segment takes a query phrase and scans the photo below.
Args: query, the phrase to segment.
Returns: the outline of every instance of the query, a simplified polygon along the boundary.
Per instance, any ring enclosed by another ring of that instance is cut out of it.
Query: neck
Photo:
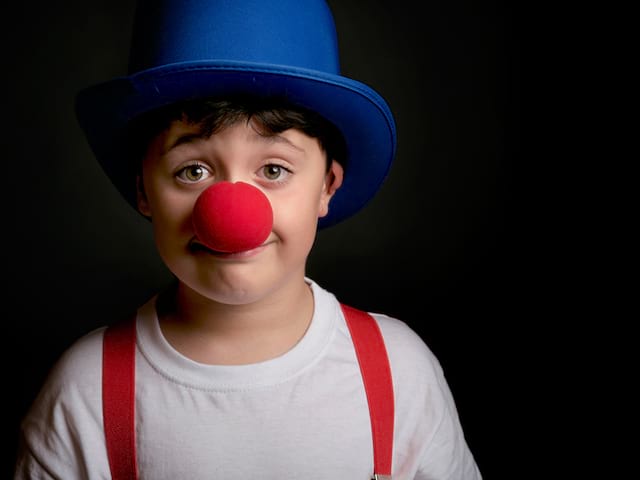
[[[181,285],[163,294],[158,301],[157,308],[161,329],[168,342],[180,353],[197,362],[208,364],[233,365],[256,363],[280,356],[292,348],[302,337],[310,324],[314,308],[313,295],[309,286],[303,281],[291,285],[286,289],[259,301],[241,305],[232,305],[215,302],[201,296]]]

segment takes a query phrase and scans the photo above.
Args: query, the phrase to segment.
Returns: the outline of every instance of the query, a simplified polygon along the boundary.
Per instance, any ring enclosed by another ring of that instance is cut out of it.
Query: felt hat
[[[136,208],[135,182],[126,163],[124,135],[127,124],[141,114],[181,100],[246,92],[262,95],[284,96],[291,102],[315,111],[333,123],[343,133],[347,148],[347,161],[344,182],[331,201],[328,215],[318,221],[320,228],[335,224],[357,212],[375,195],[389,172],[396,151],[396,135],[393,115],[384,99],[368,85],[341,75],[336,30],[330,7],[322,0],[139,0],[134,20],[128,75],[86,88],[78,93],[76,100],[76,115],[92,150],[105,172],[127,201]]]

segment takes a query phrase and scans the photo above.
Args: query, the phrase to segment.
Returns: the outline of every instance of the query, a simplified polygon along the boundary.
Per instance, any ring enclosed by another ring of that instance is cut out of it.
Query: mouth
[[[189,251],[193,253],[198,253],[202,252],[214,255],[221,255],[229,252],[222,252],[211,249],[200,243],[196,241],[191,241],[188,246]]]
[[[190,241],[188,247],[189,251],[194,254],[205,254],[223,259],[226,258],[239,258],[251,256],[256,253],[264,249],[267,244],[265,243],[251,249],[235,252],[223,252],[212,249],[206,246],[195,239]]]

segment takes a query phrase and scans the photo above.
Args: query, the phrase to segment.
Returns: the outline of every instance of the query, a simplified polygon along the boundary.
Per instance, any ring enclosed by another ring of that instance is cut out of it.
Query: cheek
[[[164,194],[164,196],[156,198],[151,198],[149,202],[151,206],[152,218],[153,221],[170,224],[179,224],[183,222],[185,217],[191,214],[193,206],[193,203],[176,195],[172,196]]]
[[[177,195],[165,195],[157,198],[152,196],[149,199],[149,204],[151,208],[151,218],[155,239],[159,249],[169,247],[175,243],[183,243],[189,239],[192,235],[193,230],[191,222],[193,206],[195,202],[195,198],[186,197]]]
[[[302,189],[294,194],[281,197],[277,196],[270,198],[274,214],[274,230],[277,235],[283,237],[296,235],[315,237],[315,230],[317,226],[318,216],[320,208],[320,187],[314,187],[316,188]]]

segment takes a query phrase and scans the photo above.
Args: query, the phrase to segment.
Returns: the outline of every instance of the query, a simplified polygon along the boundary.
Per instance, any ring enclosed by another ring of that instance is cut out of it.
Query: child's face
[[[142,182],[143,190],[139,190],[138,205],[141,212],[151,218],[157,249],[167,266],[181,282],[194,292],[217,302],[229,304],[246,304],[265,298],[304,278],[306,260],[315,238],[318,217],[326,215],[331,197],[342,181],[342,168],[335,161],[327,174],[325,154],[317,140],[293,129],[268,137],[259,134],[251,123],[241,121],[207,138],[198,135],[199,127],[177,121],[152,141],[143,161]],[[200,193],[214,183],[223,180],[231,182],[246,182],[260,189],[270,201],[274,218],[272,231],[261,247],[248,251],[223,255],[194,246],[195,233],[192,224],[193,207]]]

